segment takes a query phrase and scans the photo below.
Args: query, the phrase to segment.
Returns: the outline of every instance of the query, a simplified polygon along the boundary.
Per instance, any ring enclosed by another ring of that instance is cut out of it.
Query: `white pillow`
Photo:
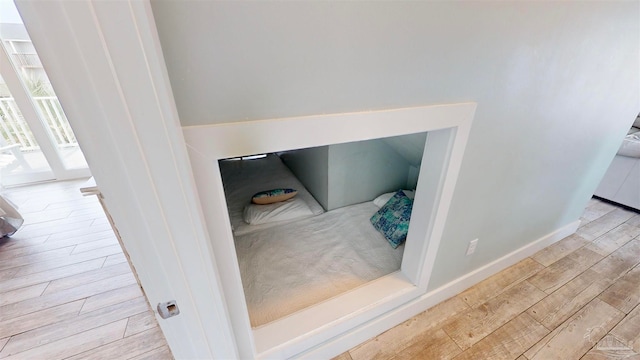
[[[396,192],[392,192],[383,194],[374,199],[373,202],[378,208],[382,208],[393,196],[397,191]],[[409,190],[403,190],[403,191],[408,198],[413,199],[414,199],[415,195],[415,191]]]
[[[288,220],[292,220],[315,215],[306,203],[305,201],[297,197],[285,201],[264,205],[250,204],[245,207],[243,213],[243,220],[250,225],[256,225]]]

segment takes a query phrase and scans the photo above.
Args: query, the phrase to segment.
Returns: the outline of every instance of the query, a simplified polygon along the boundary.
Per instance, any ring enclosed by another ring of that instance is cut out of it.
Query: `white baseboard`
[[[574,233],[581,222],[577,220],[569,224],[487,264],[463,276],[425,294],[418,298],[372,320],[321,344],[301,354],[297,357],[310,359],[331,358],[397,325],[439,303],[456,295],[483,280],[532,255],[546,247]]]

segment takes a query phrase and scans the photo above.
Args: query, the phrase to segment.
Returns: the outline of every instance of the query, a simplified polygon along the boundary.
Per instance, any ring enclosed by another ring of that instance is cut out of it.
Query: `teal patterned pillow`
[[[383,207],[372,216],[370,220],[374,227],[384,235],[394,249],[404,242],[407,236],[413,203],[412,199],[408,198],[402,190],[398,190],[393,196]]]

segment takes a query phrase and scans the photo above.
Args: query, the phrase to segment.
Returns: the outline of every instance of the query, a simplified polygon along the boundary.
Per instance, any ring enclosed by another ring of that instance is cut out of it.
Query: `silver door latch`
[[[164,319],[166,319],[170,317],[178,315],[180,311],[175,300],[173,300],[163,303],[158,303],[157,308],[157,310],[160,316]]]

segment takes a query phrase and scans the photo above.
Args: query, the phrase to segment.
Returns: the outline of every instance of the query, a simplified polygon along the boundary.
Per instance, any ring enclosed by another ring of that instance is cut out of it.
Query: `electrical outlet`
[[[472,254],[475,252],[478,242],[479,239],[475,239],[470,241],[467,249],[466,254],[467,256]]]

